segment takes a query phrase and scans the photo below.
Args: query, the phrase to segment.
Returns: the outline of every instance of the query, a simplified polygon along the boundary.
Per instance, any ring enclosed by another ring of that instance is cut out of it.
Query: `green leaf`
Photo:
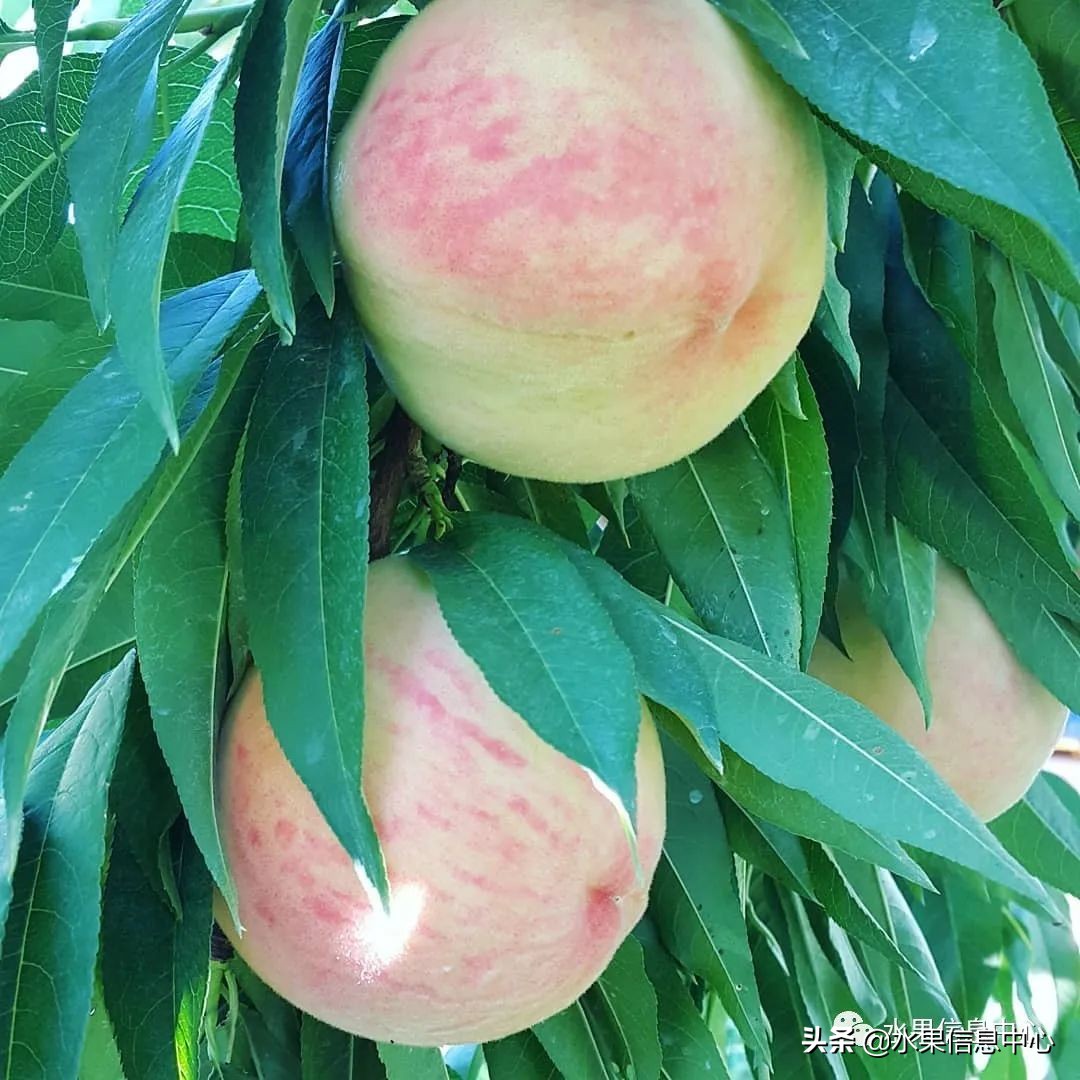
[[[50,604],[17,697],[10,714],[2,745],[3,759],[2,794],[0,801],[4,806],[19,807],[23,805],[32,757],[64,672],[78,642],[84,635],[116,564],[119,539],[130,520],[130,515],[121,515],[80,567],[73,579]],[[23,823],[21,815],[14,813],[0,819],[0,928],[7,915]]]
[[[971,360],[977,353],[978,332],[975,291],[975,274],[971,232],[956,221],[936,213],[917,201],[909,193],[901,191],[898,197],[905,240],[904,255],[910,274],[956,340],[963,354]]]
[[[706,627],[785,662],[797,663],[802,634],[798,597],[797,572],[789,519],[775,481],[745,426],[736,422],[704,449],[663,469],[629,480],[631,494],[677,583]]]
[[[824,602],[832,518],[833,492],[825,430],[817,400],[801,359],[795,357],[795,369],[797,398],[803,418],[782,407],[775,396],[760,395],[747,410],[746,420],[761,452],[771,467],[781,490],[792,549],[795,553],[802,624],[799,658],[800,667],[807,665],[818,631]]]
[[[341,305],[332,324],[314,302],[306,310],[294,344],[274,347],[254,402],[244,454],[241,485],[242,549],[251,649],[261,673],[268,719],[285,753],[344,847],[383,897],[387,889],[385,868],[375,832],[361,792],[363,655],[361,634],[366,578],[369,506],[365,354],[360,333],[346,305]]]
[[[213,109],[231,71],[231,60],[221,60],[182,119],[159,150],[139,186],[119,233],[115,258],[110,268],[109,299],[114,320],[118,355],[124,360],[176,451],[179,442],[173,397],[164,349],[160,301],[163,268],[174,209],[211,120]]]
[[[858,149],[826,123],[819,123],[819,132],[826,165],[828,218],[829,236],[834,247],[841,251],[845,249],[851,191],[857,165],[861,157]]]
[[[176,880],[181,907],[178,916],[165,907],[128,848],[122,829],[115,834],[105,889],[102,934],[102,974],[105,997],[128,1080],[198,1080],[198,1040],[210,963],[209,944],[212,921],[212,881],[194,843],[183,828],[176,836],[175,851],[166,851]]]
[[[264,287],[274,319],[290,339],[296,331],[296,319],[283,240],[281,188],[289,124],[308,40],[319,6],[318,0],[264,0],[252,34],[249,57],[242,66],[235,107],[236,151],[237,171],[250,230],[252,263]]]
[[[1059,778],[1042,772],[1035,780],[1023,799],[991,823],[991,830],[1020,863],[1043,881],[1074,895],[1080,894],[1080,799],[1073,788]]]
[[[7,661],[53,594],[68,581],[104,529],[129,502],[151,474],[163,448],[164,436],[152,410],[128,379],[113,352],[64,398],[16,456],[0,480],[0,503],[6,541],[0,555],[0,666]],[[178,401],[185,401],[206,366],[255,299],[258,288],[251,273],[239,273],[191,290],[165,302],[162,313],[162,341]]]
[[[821,905],[832,920],[854,937],[902,967],[915,971],[915,967],[902,952],[892,935],[890,926],[877,921],[859,892],[857,884],[851,880],[828,850],[816,844],[806,844],[807,860],[813,884],[813,898]]]
[[[631,936],[622,942],[607,967],[586,995],[590,1002],[603,1005],[607,1023],[617,1040],[622,1073],[640,1080],[659,1080],[661,1072],[661,1048],[658,1035],[657,996],[646,974],[641,947]]]
[[[81,709],[38,747],[26,791],[26,819],[0,965],[0,1074],[9,1077],[75,1076],[79,1065],[92,996],[99,929],[108,786],[119,741],[134,662],[133,653],[95,688]]]
[[[109,810],[116,823],[115,827],[123,832],[126,847],[160,900],[180,913],[171,866],[163,873],[163,860],[169,831],[180,814],[180,803],[156,739],[145,689],[141,679],[134,679],[128,706],[123,738],[118,751],[115,775],[110,791]]]
[[[968,579],[999,629],[1023,665],[1036,675],[1052,694],[1073,711],[1080,711],[1080,630],[1075,623],[1020,594],[1014,589],[969,571]]]
[[[727,15],[744,26],[756,35],[767,38],[796,57],[807,60],[807,54],[788,22],[777,10],[770,0],[709,0]]]
[[[685,967],[709,981],[749,1047],[767,1063],[769,1059],[769,1036],[752,964],[745,924],[736,887],[733,862],[720,809],[709,781],[682,750],[665,738],[663,747],[667,781],[667,833],[651,892],[651,909],[666,946]]]
[[[385,1070],[379,1058],[375,1044],[323,1023],[308,1014],[301,1016],[301,1062],[302,1080],[382,1080],[385,1076]]]
[[[149,144],[158,73],[158,59],[185,5],[183,0],[152,0],[137,13],[106,51],[88,97],[81,127],[67,158],[77,228],[92,308],[99,327],[107,325],[112,304],[110,278],[117,253],[121,194],[131,169],[138,163]]]
[[[876,573],[866,574],[855,560],[850,563],[859,594],[859,601],[876,627],[880,629],[897,661],[918,693],[927,720],[932,717],[932,697],[926,670],[925,656],[927,639],[934,616],[936,553],[912,535],[904,525],[891,516],[885,522],[884,529],[873,541],[876,558]],[[837,599],[839,604],[845,590],[842,581]]]
[[[396,35],[410,21],[406,16],[380,19],[366,23],[358,23],[349,27],[341,62],[340,76],[333,104],[330,123],[332,139],[336,139],[359,101],[366,83],[378,60]]]
[[[57,119],[61,62],[69,20],[75,5],[74,0],[34,0],[34,36],[42,87],[42,109],[45,121],[46,133],[55,146],[60,142]]]
[[[1080,117],[1080,11],[1066,0],[1012,0],[1006,15],[1032,53],[1038,65],[1052,105],[1057,113],[1064,137],[1075,159],[1080,162],[1080,134],[1076,130]]]
[[[517,508],[520,513],[561,536],[585,548],[589,548],[589,540],[581,510],[572,488],[566,485],[513,476],[499,477],[492,476],[488,482],[495,492],[506,496]]]
[[[0,143],[4,148],[4,168],[0,176],[0,275],[24,272],[44,261],[58,241],[67,223],[68,197],[66,167],[41,125],[42,95],[40,76],[35,73],[0,103]],[[57,124],[61,150],[70,146],[82,118],[83,109],[97,66],[96,58],[83,55],[66,58],[61,72],[57,101]]]
[[[601,1051],[580,1000],[567,1008],[544,1021],[533,1026],[532,1031],[555,1066],[560,1076],[587,1077],[591,1080],[618,1080]]]
[[[858,380],[860,373],[860,358],[850,330],[851,308],[851,297],[847,289],[838,277],[836,267],[837,250],[830,242],[827,255],[825,282],[814,318],[820,331],[844,361],[854,378]]]
[[[793,834],[841,849],[858,858],[882,866],[919,885],[930,887],[930,881],[917,863],[894,841],[886,841],[829,809],[806,792],[776,783],[726,747],[723,752],[722,770],[717,768],[676,716],[655,703],[652,707],[654,715],[695,759],[699,765],[728,796],[744,810]]]
[[[998,254],[990,260],[989,276],[996,296],[993,317],[1000,359],[1012,398],[1026,431],[1056,493],[1074,517],[1080,517],[1080,413],[1068,384],[1049,354],[1044,341],[1031,288],[1013,265]]]
[[[567,552],[604,605],[635,659],[640,691],[675,712],[688,724],[704,752],[713,757],[721,741],[778,783],[807,792],[837,813],[880,834],[945,856],[1046,905],[1046,892],[1014,860],[908,743],[865,709],[820,683],[738,644],[705,633],[661,605],[635,592],[599,561],[568,547]],[[747,723],[750,718],[767,718],[767,722]]]
[[[634,932],[642,944],[645,968],[656,992],[660,1041],[663,1055],[663,1077],[667,1080],[698,1080],[707,1075],[718,1080],[727,1080],[729,1075],[725,1061],[703,1018],[695,1006],[678,966],[660,944],[651,925],[645,920]]]
[[[334,249],[329,202],[329,124],[340,73],[347,27],[338,19],[332,17],[308,45],[298,83],[295,103],[286,144],[283,171],[285,218],[312,282],[328,313],[333,311],[335,292],[333,268]]]
[[[508,706],[521,715],[545,741],[591,771],[619,798],[631,822],[635,820],[636,779],[634,763],[642,708],[635,692],[631,660],[606,615],[552,535],[517,518],[472,513],[440,544],[419,549],[410,554],[432,577],[442,613],[459,645],[476,661],[491,687]],[[596,694],[597,672],[604,672],[604,694]]]
[[[110,342],[93,331],[76,331],[65,336],[51,351],[46,362],[28,373],[0,399],[0,473],[4,470],[69,390],[102,360],[109,351]]]
[[[240,209],[240,194],[233,154],[233,108],[236,91],[231,82],[223,87],[212,108],[208,124],[178,200],[173,225],[177,235],[199,234],[229,242],[235,239]],[[159,150],[193,104],[207,79],[213,76],[217,64],[208,56],[184,58],[184,49],[168,46],[163,53],[153,134],[147,152],[138,168],[128,175],[120,204],[126,209]]]
[[[111,1023],[107,1013],[100,986],[95,984],[86,1034],[77,1080],[126,1080],[123,1070]]]
[[[379,1057],[386,1069],[387,1080],[448,1080],[448,1075],[440,1050],[436,1048],[417,1048],[391,1043],[378,1043]]]
[[[889,466],[889,508],[919,537],[954,562],[1023,592],[1063,613],[1080,614],[1080,588],[1065,549],[1065,538],[1054,529],[1039,493],[995,411],[977,373],[962,358],[947,331],[899,265],[891,265],[886,296],[886,325],[891,348],[890,383],[886,392],[885,433]]]
[[[222,400],[215,420],[199,450],[146,534],[140,550],[135,586],[135,616],[142,674],[149,694],[157,736],[176,785],[194,838],[232,914],[236,917],[236,890],[226,863],[214,809],[214,756],[217,719],[221,716],[228,688],[222,650],[226,616],[225,504],[230,473],[261,369],[259,362],[241,353],[221,379],[215,395]]]
[[[489,1080],[561,1080],[562,1075],[547,1055],[542,1045],[531,1031],[524,1031],[484,1045],[484,1056],[488,1069]]]
[[[857,136],[867,153],[917,198],[975,228],[1064,293],[1080,297],[1080,205],[1075,178],[1063,149],[1034,62],[989,5],[978,0],[961,0],[929,10],[917,0],[893,3],[868,20],[862,0],[773,0],[810,56],[803,62],[759,35],[757,42],[773,66],[815,106]],[[1022,145],[1010,134],[1025,131]],[[970,72],[970,77],[957,80],[956,71]]]

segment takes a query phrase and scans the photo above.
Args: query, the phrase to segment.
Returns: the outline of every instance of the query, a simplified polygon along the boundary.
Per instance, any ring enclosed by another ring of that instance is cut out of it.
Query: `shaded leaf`
[[[736,422],[705,448],[663,469],[629,480],[630,491],[674,578],[706,627],[782,661],[797,662],[802,633],[799,608],[792,598],[798,596],[795,556],[789,522],[776,483],[744,425]]]
[[[410,555],[431,575],[442,612],[460,646],[474,659],[498,697],[524,718],[545,741],[591,771],[618,796],[631,822],[635,816],[636,783],[634,762],[642,707],[634,691],[632,663],[604,612],[550,533],[518,519],[494,515],[472,514],[441,543],[418,549]],[[601,686],[595,677],[598,671],[606,673]]]
[[[243,460],[241,486],[242,552],[251,649],[262,676],[268,719],[284,751],[337,836],[380,894],[385,896],[387,883],[378,841],[361,792],[363,665],[361,634],[366,581],[369,503],[365,354],[359,331],[346,305],[340,305],[332,324],[313,303],[307,308],[301,332],[290,347],[278,344],[270,355],[252,409]]]
[[[108,786],[119,741],[135,655],[131,655],[97,685],[78,712],[40,744],[26,788],[26,819],[15,879],[15,897],[8,917],[0,966],[0,1071],[6,1076],[73,1076],[79,1065],[92,996],[99,929]]]
[[[235,109],[237,171],[250,231],[252,263],[266,292],[272,315],[289,340],[296,331],[296,320],[283,241],[281,187],[289,125],[307,43],[319,7],[318,0],[263,0],[251,37],[250,59],[242,65]]]

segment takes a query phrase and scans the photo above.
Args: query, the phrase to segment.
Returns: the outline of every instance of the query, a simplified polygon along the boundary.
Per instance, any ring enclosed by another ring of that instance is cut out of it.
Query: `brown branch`
[[[446,473],[442,491],[443,501],[447,509],[454,511],[463,509],[456,491],[457,484],[462,471],[463,459],[461,455],[453,451],[447,451]]]
[[[410,454],[419,444],[421,431],[398,405],[383,429],[384,445],[375,462],[376,466],[371,487],[371,514],[369,526],[369,548],[372,561],[389,555],[392,548],[393,523],[407,473]]]

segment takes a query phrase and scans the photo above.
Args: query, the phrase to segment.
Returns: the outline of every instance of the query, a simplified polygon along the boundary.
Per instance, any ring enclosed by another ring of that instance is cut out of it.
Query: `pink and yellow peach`
[[[348,858],[280,749],[265,717],[259,676],[250,673],[231,707],[219,758],[219,814],[245,932],[240,936],[219,899],[216,915],[240,954],[260,977],[288,1000],[332,1025],[371,1038],[422,1046],[488,1040],[526,1027],[567,1006],[595,980],[643,911],[665,828],[664,775],[656,730],[644,705],[637,754],[639,856],[643,873],[637,874],[618,813],[585,771],[539,738],[522,718],[501,702],[451,635],[429,582],[404,556],[371,565],[365,617],[366,703],[362,786],[383,846],[392,892],[390,912],[384,915],[372,902]]]
[[[821,290],[825,261],[825,198],[822,156],[814,122],[803,102],[770,70],[745,36],[705,0],[436,0],[402,31],[383,56],[336,150],[332,205],[356,303],[389,384],[413,419],[454,449],[494,469],[556,481],[597,481],[662,467],[705,444],[736,417],[785,362],[808,326]]]
[[[816,644],[808,672],[863,704],[916,747],[965,802],[985,821],[998,816],[1021,798],[1051,754],[1064,726],[1068,711],[1019,662],[960,570],[939,558],[934,615],[925,649],[926,676],[934,702],[929,730],[916,691],[893,656],[887,642],[862,607],[850,583],[844,583],[837,597],[837,612],[848,659],[823,636]]]

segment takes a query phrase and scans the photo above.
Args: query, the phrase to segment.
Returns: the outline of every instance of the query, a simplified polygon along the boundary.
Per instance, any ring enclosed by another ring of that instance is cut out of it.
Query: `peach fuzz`
[[[1046,763],[1063,729],[1068,711],[1019,662],[960,570],[939,558],[934,615],[925,649],[926,674],[934,703],[929,730],[916,691],[891,653],[888,644],[859,603],[850,584],[843,584],[836,602],[843,640],[851,660],[822,636],[815,645],[808,673],[862,703],[919,750],[935,770],[984,821],[993,819],[1021,799],[1042,766]]]
[[[598,481],[660,468],[698,448],[732,422],[784,363],[809,325],[821,291],[825,264],[825,173],[815,123],[803,102],[774,74],[747,39],[705,0],[436,0],[400,32],[379,63],[336,149],[332,195],[336,228],[356,304],[387,381],[412,417],[450,447],[493,469],[555,481]]]
[[[656,729],[644,705],[637,752],[639,876],[616,810],[581,768],[539,738],[521,717],[501,702],[451,635],[425,574],[400,555],[371,565],[364,626],[366,717],[362,784],[383,848],[393,895],[389,915],[374,907],[353,866],[280,749],[265,717],[259,677],[250,672],[230,707],[219,754],[219,813],[226,853],[237,884],[242,937],[218,897],[215,913],[238,952],[262,979],[292,1003],[334,1026],[371,1038],[424,1046],[488,1040],[522,1029],[566,1007],[592,983],[642,914],[665,830],[664,772]]]

